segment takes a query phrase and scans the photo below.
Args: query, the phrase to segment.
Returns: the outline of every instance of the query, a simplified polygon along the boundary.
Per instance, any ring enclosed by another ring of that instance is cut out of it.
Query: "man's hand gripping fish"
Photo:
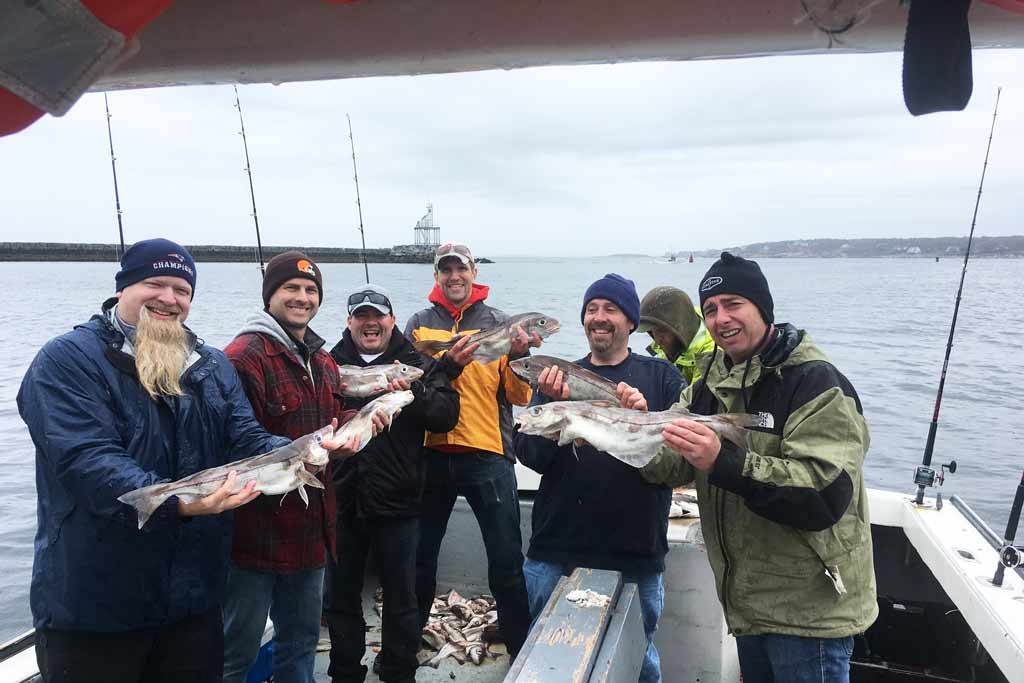
[[[562,446],[578,438],[633,467],[642,468],[652,460],[664,444],[662,431],[666,425],[679,417],[706,424],[720,436],[744,448],[749,448],[748,435],[744,428],[760,426],[763,419],[757,415],[736,413],[707,416],[695,414],[680,408],[651,412],[625,409],[610,401],[599,400],[595,401],[560,401],[535,406],[521,412],[516,418],[521,433],[540,436],[555,440]]]
[[[307,464],[321,469],[329,462],[330,452],[323,444],[342,445],[355,434],[359,436],[359,450],[363,449],[373,436],[372,415],[379,411],[386,414],[389,422],[402,407],[413,401],[412,391],[401,391],[387,394],[367,404],[349,421],[336,431],[329,425],[270,452],[204,470],[176,481],[148,486],[125,493],[117,499],[137,509],[140,530],[158,507],[173,495],[187,503],[196,501],[213,493],[223,485],[231,471],[237,472],[238,491],[251,481],[256,481],[255,490],[268,495],[284,494],[297,489],[302,500],[309,505],[305,486],[323,489],[324,485],[305,468]]]

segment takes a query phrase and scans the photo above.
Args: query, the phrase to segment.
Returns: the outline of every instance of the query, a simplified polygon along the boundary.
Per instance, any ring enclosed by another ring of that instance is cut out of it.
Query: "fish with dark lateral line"
[[[342,395],[359,398],[367,398],[385,392],[390,382],[397,379],[405,380],[411,382],[421,378],[424,374],[421,369],[401,363],[365,366],[345,365],[339,366],[341,380],[345,387]]]
[[[280,495],[296,489],[303,501],[309,505],[305,486],[323,489],[324,485],[305,468],[306,464],[322,468],[329,462],[329,452],[320,444],[327,439],[343,443],[356,434],[359,438],[358,451],[363,449],[373,436],[372,415],[380,410],[391,419],[398,410],[413,401],[412,391],[400,391],[386,394],[368,403],[350,420],[335,432],[331,426],[327,426],[270,452],[204,470],[176,481],[148,486],[125,493],[117,499],[137,509],[140,530],[159,505],[172,496],[177,496],[186,503],[193,502],[211,494],[222,486],[231,471],[237,472],[238,491],[250,481],[256,481],[255,490],[268,495]]]
[[[509,353],[513,336],[517,327],[521,327],[528,337],[532,338],[535,333],[543,339],[560,330],[560,321],[550,316],[536,312],[529,312],[510,317],[498,326],[469,335],[469,344],[480,343],[479,347],[472,355],[473,360],[485,364],[495,361]],[[427,339],[415,342],[414,346],[418,351],[432,357],[442,351],[449,349],[465,335],[458,335],[447,341]]]
[[[533,385],[537,385],[540,374],[549,367],[556,367],[564,373],[563,382],[569,386],[569,400],[608,400],[618,403],[619,399],[616,390],[616,384],[594,372],[569,361],[550,356],[534,355],[514,360],[508,364],[517,376]]]
[[[204,470],[176,481],[139,488],[121,495],[118,500],[135,508],[138,513],[138,528],[142,528],[153,512],[171,496],[177,496],[186,503],[193,502],[213,493],[223,485],[231,471],[237,472],[237,484],[240,491],[249,481],[256,481],[255,489],[265,494],[283,494],[296,489],[308,506],[308,498],[304,487],[324,488],[323,484],[312,474],[306,470],[305,464],[322,467],[328,463],[330,453],[320,445],[335,436],[331,426],[326,426],[287,445],[266,453]]]
[[[748,427],[763,426],[763,418],[759,415],[736,413],[713,415],[699,415],[680,408],[650,412],[625,409],[610,401],[560,401],[530,407],[516,416],[515,420],[520,426],[520,433],[545,437],[557,441],[559,445],[565,445],[579,439],[633,467],[640,468],[648,464],[664,444],[662,430],[675,419],[684,418],[705,424],[720,436],[743,448],[750,448]]]

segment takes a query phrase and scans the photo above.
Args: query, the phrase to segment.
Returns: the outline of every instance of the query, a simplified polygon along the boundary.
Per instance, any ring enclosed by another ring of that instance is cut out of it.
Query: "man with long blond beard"
[[[37,659],[44,682],[54,683],[220,682],[223,658],[221,606],[231,532],[231,515],[219,515],[257,498],[253,482],[239,489],[234,472],[217,492],[189,504],[171,496],[139,530],[135,510],[116,499],[128,491],[185,476],[288,444],[290,440],[269,434],[256,422],[236,372],[222,352],[204,344],[183,324],[189,313],[196,280],[195,262],[184,247],[162,238],[138,242],[124,253],[116,280],[116,293],[91,320],[48,342],[38,353],[23,380],[17,401],[35,446],[38,524],[31,590]],[[324,442],[332,450],[341,444]]]

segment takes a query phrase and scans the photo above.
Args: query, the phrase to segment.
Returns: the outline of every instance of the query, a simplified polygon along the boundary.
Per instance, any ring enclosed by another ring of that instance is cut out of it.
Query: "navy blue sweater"
[[[628,572],[662,572],[667,551],[667,529],[671,489],[646,483],[637,470],[588,445],[574,449],[571,444],[560,447],[553,440],[515,433],[516,454],[522,463],[543,476],[533,509],[532,535],[528,556],[536,560]],[[631,354],[616,366],[594,366],[586,357],[576,363],[616,383],[624,382],[642,391],[651,411],[665,410],[677,401],[685,384],[679,372],[665,360]],[[550,401],[547,397],[535,391],[532,406]]]

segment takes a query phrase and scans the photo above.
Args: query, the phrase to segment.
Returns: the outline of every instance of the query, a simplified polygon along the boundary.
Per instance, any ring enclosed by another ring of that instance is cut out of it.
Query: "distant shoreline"
[[[119,248],[117,244],[17,242],[0,242],[0,262],[117,262]],[[364,251],[356,248],[337,248],[282,246],[263,246],[262,253],[264,262],[285,251],[296,249],[301,250],[317,262],[328,263],[362,263]],[[197,262],[257,263],[256,246],[211,245],[185,245]],[[432,249],[418,249],[408,245],[389,248],[369,248],[364,250],[367,263],[432,263]]]
[[[770,258],[963,258],[968,241],[967,237],[936,237],[932,238],[870,238],[848,239],[816,239],[764,242],[723,249],[675,252],[676,258],[692,253],[696,256],[717,258],[722,251],[728,251],[738,256]],[[971,256],[987,258],[1024,258],[1024,236],[975,236],[971,246]]]

